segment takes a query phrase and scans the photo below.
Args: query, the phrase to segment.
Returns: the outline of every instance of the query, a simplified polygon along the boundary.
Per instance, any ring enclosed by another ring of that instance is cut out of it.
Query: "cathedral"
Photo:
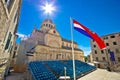
[[[33,30],[30,36],[30,37],[25,40],[21,41],[19,49],[21,49],[18,52],[18,61],[20,57],[19,56],[23,54],[24,57],[26,53],[28,57],[27,57],[29,61],[44,60],[68,60],[72,59],[72,42],[69,40],[62,38],[59,33],[56,29],[56,27],[54,23],[53,24],[52,20],[47,18],[48,19],[45,19],[42,23],[40,27],[40,30],[39,30],[35,28]],[[74,50],[74,52],[75,60],[79,60],[84,61],[84,54],[82,50],[78,48],[78,44],[75,42],[73,42]]]

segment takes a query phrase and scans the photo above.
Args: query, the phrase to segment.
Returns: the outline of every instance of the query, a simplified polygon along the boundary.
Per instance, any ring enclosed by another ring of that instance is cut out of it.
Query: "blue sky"
[[[53,21],[56,25],[56,27],[62,37],[67,39],[69,40],[71,39],[70,30],[70,16],[78,21],[87,27],[91,30],[95,32],[100,36],[117,32],[120,32],[120,0],[23,0],[22,2],[22,6],[21,11],[20,20],[18,28],[18,33],[22,35],[30,35],[34,27],[35,24],[38,30],[39,28],[40,30],[40,25],[42,22],[47,16],[44,13],[43,15],[43,11],[40,10],[40,6],[44,4],[42,3],[45,1],[54,2],[54,6],[55,5],[57,10],[50,16]],[[74,41],[78,43],[79,47],[80,48],[84,50],[85,55],[89,54],[90,50],[90,39],[87,37],[74,30],[73,29],[74,35]],[[17,42],[19,41],[18,39]]]

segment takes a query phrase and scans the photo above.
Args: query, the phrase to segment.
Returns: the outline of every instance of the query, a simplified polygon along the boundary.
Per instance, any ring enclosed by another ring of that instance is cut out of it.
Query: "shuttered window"
[[[12,35],[10,31],[8,37],[5,47],[5,50],[9,48],[7,47],[9,47]]]

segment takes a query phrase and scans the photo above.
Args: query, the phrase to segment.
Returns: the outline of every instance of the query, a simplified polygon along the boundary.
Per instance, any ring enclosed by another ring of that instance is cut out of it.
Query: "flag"
[[[94,40],[95,42],[96,40],[96,42],[100,48],[101,49],[107,48],[106,47],[106,46],[103,40],[94,32],[93,32],[89,29],[75,20],[73,18],[73,21],[74,29],[88,37]]]
[[[114,52],[112,51],[110,51],[110,57],[111,61],[115,61]]]

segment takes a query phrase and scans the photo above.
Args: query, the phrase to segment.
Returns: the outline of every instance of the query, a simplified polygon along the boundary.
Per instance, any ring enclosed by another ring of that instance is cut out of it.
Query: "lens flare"
[[[53,4],[51,4],[47,2],[48,3],[46,3],[42,6],[41,7],[42,10],[44,10],[44,13],[49,14],[47,15],[52,14],[53,11],[55,11],[55,6],[54,8]]]

